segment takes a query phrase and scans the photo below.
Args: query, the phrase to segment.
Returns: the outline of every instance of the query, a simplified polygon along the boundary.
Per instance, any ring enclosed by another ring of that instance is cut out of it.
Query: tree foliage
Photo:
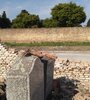
[[[36,27],[40,27],[40,20],[38,15],[30,14],[29,15],[28,11],[24,10],[22,10],[20,14],[12,21],[12,27],[15,28],[27,28]]]
[[[3,14],[0,17],[0,28],[11,28],[9,27],[18,28],[28,28],[47,27],[45,28],[52,27],[77,27],[75,26],[81,27],[81,25],[86,19],[86,15],[84,11],[84,8],[80,6],[75,4],[76,3],[69,2],[71,3],[63,3],[63,4],[61,3],[55,6],[51,9],[51,18],[47,18],[43,20],[40,20],[39,16],[34,14],[30,14],[27,10],[23,10],[17,15],[15,19],[12,20],[12,23],[11,23],[9,18],[7,18],[7,16],[4,10]],[[90,26],[90,19],[87,24],[87,26]]]
[[[78,26],[85,21],[86,17],[86,15],[84,11],[83,7],[79,6],[74,3],[70,2],[71,3],[67,3],[61,4],[61,3],[55,6],[52,10],[51,14],[53,19],[57,20],[59,22],[59,26],[63,27],[67,27],[70,26],[68,27]]]
[[[11,26],[11,22],[9,18],[7,18],[6,13],[4,10],[3,13],[0,17],[0,28],[10,28]]]
[[[87,27],[90,27],[90,18],[87,23]]]
[[[43,27],[49,28],[52,27],[58,27],[58,21],[56,20],[51,19],[47,18],[45,20],[44,19],[42,23]]]

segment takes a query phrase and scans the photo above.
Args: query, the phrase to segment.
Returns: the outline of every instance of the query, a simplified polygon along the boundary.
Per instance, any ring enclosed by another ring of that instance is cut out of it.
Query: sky
[[[86,12],[87,18],[87,19],[83,25],[85,25],[90,17],[90,0],[0,0],[0,13],[1,15],[3,11],[6,11],[7,16],[11,19],[13,19],[17,16],[15,15],[18,15],[22,9],[24,9],[28,11],[28,12],[32,14],[36,14],[40,16],[41,19],[44,19],[50,17],[51,8],[53,8],[56,4],[61,3],[66,3],[71,1],[77,4],[78,5],[80,5],[84,7],[84,11]]]

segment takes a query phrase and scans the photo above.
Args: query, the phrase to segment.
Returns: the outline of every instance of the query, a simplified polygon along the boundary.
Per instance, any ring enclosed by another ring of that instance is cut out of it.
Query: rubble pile
[[[83,82],[88,83],[90,83],[90,62],[85,62],[87,61],[83,62],[85,61],[73,61],[71,60],[58,58],[55,63],[54,74],[54,78],[63,77],[68,77],[69,79],[73,79],[81,81],[83,84]]]
[[[3,81],[3,77],[5,80],[6,75],[6,71],[10,68],[15,61],[16,59],[17,61],[17,54],[16,54],[14,49],[11,49],[7,50],[4,46],[0,44],[0,81]]]
[[[58,100],[60,99],[61,100],[90,100],[90,62],[82,61],[72,60],[60,58],[58,57],[56,60],[54,70],[54,79],[58,85],[54,86],[55,93],[54,98],[58,98],[57,99]],[[56,100],[56,99],[54,99],[52,100]],[[58,89],[57,87],[58,86]]]
[[[56,60],[55,62],[54,73],[54,84],[53,89],[54,87],[53,91],[54,89],[53,96],[53,100],[60,100],[58,99],[63,100],[90,100],[90,94],[89,96],[90,92],[90,62],[82,61],[78,61],[66,59],[60,58],[52,54],[47,53],[47,52],[35,50],[29,50],[31,49],[26,50],[22,50],[18,51],[14,49],[10,48],[8,49],[4,46],[0,44],[0,97],[3,97],[1,96],[5,95],[5,85],[6,73],[9,69],[10,68],[20,59],[24,56],[27,56],[34,55],[41,58],[44,56],[48,57],[48,58]],[[6,100],[5,98],[4,100]],[[1,100],[1,98],[0,99]]]

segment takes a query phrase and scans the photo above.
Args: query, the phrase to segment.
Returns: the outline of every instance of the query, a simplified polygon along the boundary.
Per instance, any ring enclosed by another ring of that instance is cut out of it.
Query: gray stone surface
[[[41,99],[42,100],[43,100],[43,92],[42,92],[44,87],[44,85],[41,86],[40,83],[39,78],[41,78],[42,82],[43,80],[42,78],[44,77],[42,76],[44,74],[41,74],[41,76],[40,76],[39,71],[38,69],[38,73],[36,72],[37,70],[36,71],[37,68],[40,69],[39,67],[43,68],[42,67],[42,62],[41,64],[39,59],[39,62],[37,59],[39,58],[32,56],[30,57],[25,57],[15,64],[12,68],[12,69],[9,70],[7,74],[7,81],[6,79],[7,83],[7,100],[36,100],[36,97],[40,95]],[[41,91],[35,87],[40,87],[40,85],[42,90],[42,91]],[[36,64],[34,67],[34,63],[38,63],[36,67]],[[33,94],[35,98],[31,99],[33,96]],[[40,72],[43,73],[43,71]],[[35,76],[38,76],[38,79],[37,77]],[[39,77],[38,75],[39,73]],[[37,80],[35,79],[37,78]]]
[[[44,100],[44,77],[43,68],[43,64],[39,58],[37,59],[36,59],[33,70],[32,71],[30,74],[30,100]]]
[[[52,86],[53,80],[53,76],[54,64],[54,60],[48,59],[47,70],[47,75],[46,88],[46,98],[50,93],[51,95]]]
[[[7,100],[46,100],[47,96],[51,93],[52,87],[53,73],[54,63],[54,59],[49,59],[51,58],[45,57],[39,58],[35,56],[28,55],[29,53],[24,50],[17,51],[17,50],[10,48],[7,49],[6,47],[1,44],[0,45],[0,82],[5,82],[6,86],[5,89],[7,90],[5,91],[4,92],[7,98]],[[0,94],[2,91],[1,89]]]
[[[14,64],[11,68],[7,73],[7,79],[6,77],[7,86],[6,88],[7,100],[46,100],[47,96],[51,93],[52,88],[53,72],[54,64],[54,60],[47,58],[43,58],[41,59],[37,57],[33,56],[27,56],[29,57],[24,57]]]
[[[44,64],[43,68],[44,66],[44,99],[46,100],[49,94],[51,94],[52,86],[53,76],[54,64],[54,60],[50,59],[46,57],[44,57],[41,59]]]

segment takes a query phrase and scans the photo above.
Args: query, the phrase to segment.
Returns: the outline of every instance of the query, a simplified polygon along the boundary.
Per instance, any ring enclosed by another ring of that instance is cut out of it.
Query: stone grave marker
[[[38,100],[44,100],[44,78],[43,69],[43,65],[40,60],[40,59],[34,56],[30,56],[32,57],[25,57],[23,58],[18,62],[14,65],[12,67],[7,74],[7,100],[37,100],[38,97]]]
[[[6,96],[7,100],[46,100],[49,94],[51,93],[52,89],[53,73],[54,63],[54,59],[48,58],[50,57],[42,56],[44,57],[39,57],[32,55],[26,55],[28,54],[22,51],[21,53],[16,51],[12,49],[7,50],[5,47],[0,44],[0,77],[6,81]]]

